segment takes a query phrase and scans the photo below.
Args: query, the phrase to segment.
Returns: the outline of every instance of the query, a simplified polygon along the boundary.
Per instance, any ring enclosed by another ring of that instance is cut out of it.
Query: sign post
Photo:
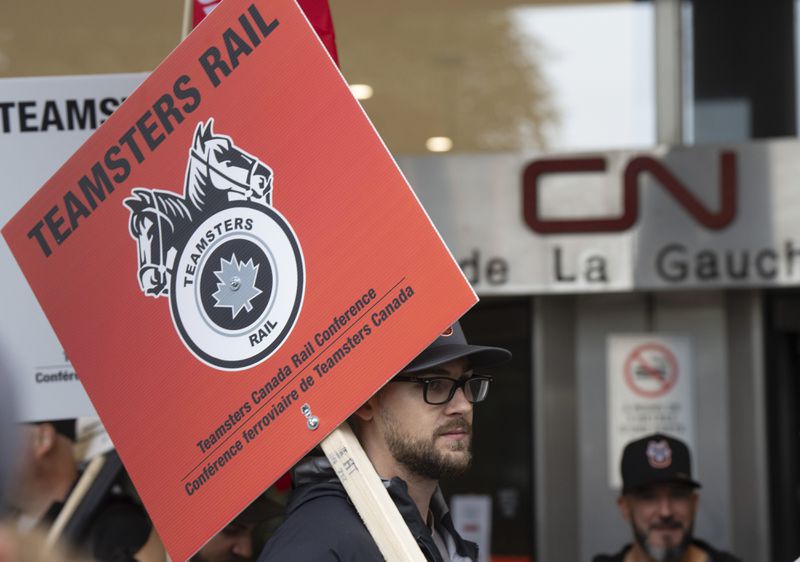
[[[187,559],[275,480],[332,431],[478,299],[298,6],[292,0],[223,1],[2,229],[7,242],[78,373],[173,559]]]
[[[349,426],[345,423],[322,441],[321,446],[324,452],[382,554],[388,562],[422,562],[426,560],[404,520],[394,504],[366,454]]]

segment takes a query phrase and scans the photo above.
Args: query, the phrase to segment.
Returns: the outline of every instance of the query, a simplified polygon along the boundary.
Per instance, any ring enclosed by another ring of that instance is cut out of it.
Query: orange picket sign
[[[85,386],[173,559],[185,560],[342,421],[477,300],[454,260],[334,64],[293,0],[223,1],[7,224],[2,232]]]

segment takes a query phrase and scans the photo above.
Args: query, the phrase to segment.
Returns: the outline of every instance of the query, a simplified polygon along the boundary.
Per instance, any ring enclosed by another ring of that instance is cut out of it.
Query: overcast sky
[[[566,7],[525,7],[513,10],[512,14],[521,32],[538,42],[543,50],[532,50],[552,89],[553,99],[561,120],[560,125],[548,135],[550,148],[557,150],[628,148],[652,146],[655,142],[654,41],[654,15],[652,5],[644,3],[585,5]]]

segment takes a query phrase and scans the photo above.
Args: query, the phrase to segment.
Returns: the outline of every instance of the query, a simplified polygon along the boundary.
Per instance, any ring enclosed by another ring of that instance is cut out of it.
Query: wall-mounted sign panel
[[[608,455],[608,471],[610,488],[617,490],[621,488],[620,463],[622,452],[626,444],[647,434],[658,432],[669,434],[686,442],[693,450],[694,438],[694,384],[690,341],[688,337],[654,334],[610,335],[607,342]]]
[[[681,147],[575,155],[469,155],[410,157],[399,159],[404,171],[473,285],[483,294],[573,293],[688,288],[730,288],[794,286],[800,284],[800,140],[779,140],[731,146]]]

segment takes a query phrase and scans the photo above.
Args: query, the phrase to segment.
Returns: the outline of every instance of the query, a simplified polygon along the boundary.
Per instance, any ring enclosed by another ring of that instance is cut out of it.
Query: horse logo
[[[277,350],[293,329],[301,307],[305,288],[305,267],[298,239],[286,219],[271,206],[273,179],[273,170],[259,159],[236,146],[231,138],[213,132],[213,118],[206,123],[198,123],[189,153],[183,195],[158,189],[135,188],[123,203],[130,211],[129,232],[138,245],[138,281],[143,294],[155,298],[168,297],[173,322],[182,340],[193,354],[205,363],[223,370],[245,369],[264,360]]]

